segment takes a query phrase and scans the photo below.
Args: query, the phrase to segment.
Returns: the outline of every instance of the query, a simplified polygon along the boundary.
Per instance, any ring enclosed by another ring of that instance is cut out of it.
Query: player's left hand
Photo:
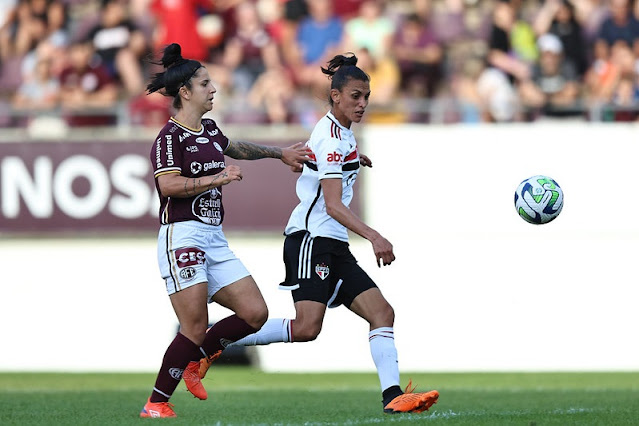
[[[304,143],[299,142],[287,148],[282,148],[282,154],[281,161],[290,166],[293,171],[297,172],[301,172],[306,161],[310,160],[309,155],[313,153]]]
[[[363,166],[368,167],[372,167],[372,162],[370,159],[370,158],[363,154],[359,154],[360,158],[360,164]]]

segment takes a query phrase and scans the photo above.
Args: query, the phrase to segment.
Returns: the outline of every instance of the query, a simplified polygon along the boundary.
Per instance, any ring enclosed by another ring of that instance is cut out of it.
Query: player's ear
[[[182,86],[179,90],[179,95],[185,99],[188,100],[190,100],[190,92],[186,86]]]
[[[340,98],[340,91],[336,89],[331,89],[330,94],[330,96],[334,104],[339,104]]]

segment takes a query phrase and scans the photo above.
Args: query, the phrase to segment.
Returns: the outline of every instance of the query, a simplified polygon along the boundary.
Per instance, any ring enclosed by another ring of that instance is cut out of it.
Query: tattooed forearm
[[[225,153],[227,155],[232,158],[240,160],[254,160],[264,158],[274,158],[278,159],[282,157],[282,150],[278,147],[265,146],[243,141],[233,141]]]
[[[187,178],[184,182],[184,194],[188,197],[194,196],[205,191],[207,191],[215,187],[219,186],[217,181],[222,178],[228,177],[228,173],[225,171],[217,175],[212,176],[212,180],[208,183],[204,183],[201,178]]]
[[[217,186],[218,186],[216,181],[222,178],[228,177],[228,172],[224,171],[217,175],[213,176],[213,178],[206,188],[206,190],[209,190]]]

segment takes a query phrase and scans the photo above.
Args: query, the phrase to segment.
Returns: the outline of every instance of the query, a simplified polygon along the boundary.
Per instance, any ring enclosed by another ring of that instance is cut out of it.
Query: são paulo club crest
[[[329,268],[326,264],[322,263],[316,265],[315,270],[316,274],[323,280],[327,278],[330,272]]]

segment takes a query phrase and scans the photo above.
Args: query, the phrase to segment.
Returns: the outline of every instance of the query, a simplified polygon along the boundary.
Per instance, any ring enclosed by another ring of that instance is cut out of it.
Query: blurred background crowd
[[[169,100],[158,94],[147,96],[144,88],[151,74],[158,71],[156,62],[163,47],[172,41],[182,44],[183,56],[198,60],[208,67],[218,91],[213,114],[225,123],[312,125],[325,112],[328,81],[318,68],[337,53],[354,52],[359,58],[359,64],[371,77],[372,97],[365,121],[381,123],[457,123],[534,121],[544,119],[599,121],[635,121],[639,115],[639,1],[625,0],[79,0],[1,0],[0,5],[0,127],[22,127],[41,117],[56,118],[71,126],[124,125],[161,126],[171,113]]]

